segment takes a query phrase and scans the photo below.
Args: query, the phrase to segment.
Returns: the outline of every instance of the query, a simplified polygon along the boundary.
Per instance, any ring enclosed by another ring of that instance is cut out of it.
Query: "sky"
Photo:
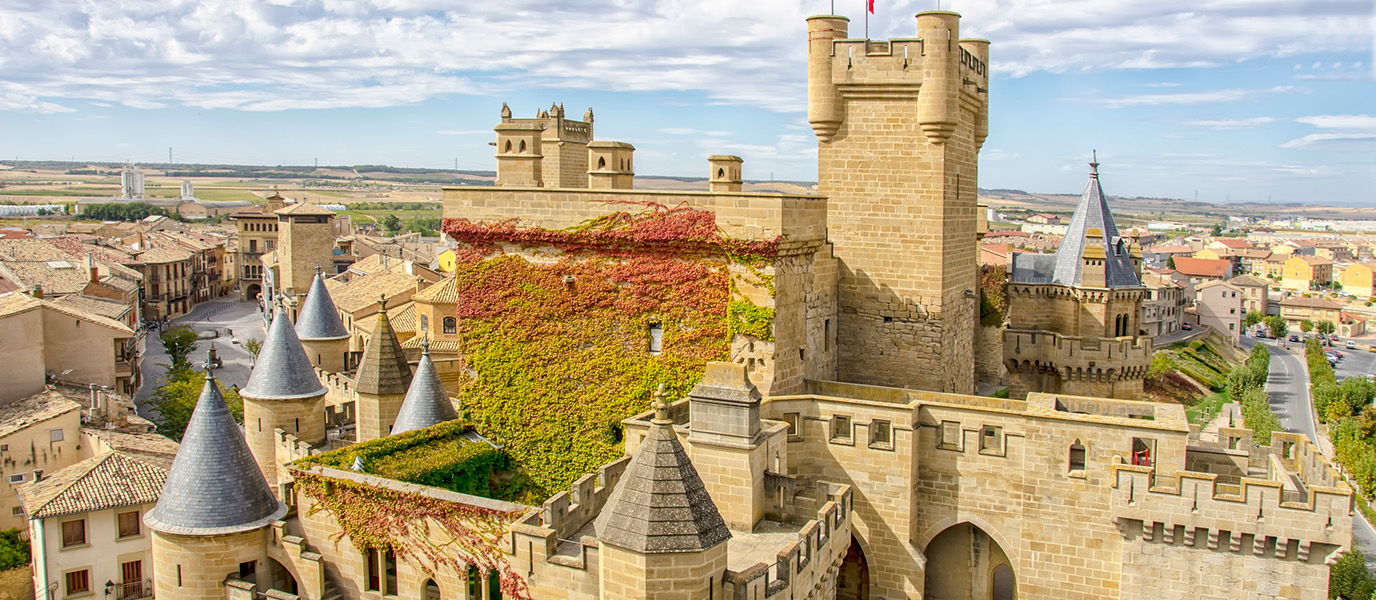
[[[639,175],[706,176],[708,154],[740,154],[747,180],[816,180],[816,141],[806,121],[806,16],[831,12],[826,0],[507,0],[496,2],[435,0],[6,0],[0,4],[0,159],[166,162],[196,163],[366,165],[492,170],[493,126],[505,101],[520,118],[560,101],[574,118],[593,107],[596,138],[633,143]],[[1097,149],[1105,191],[1111,195],[1184,198],[1212,202],[1265,201],[1376,207],[1376,0],[944,0],[939,8],[961,12],[961,36],[991,40],[990,133],[981,153],[980,187],[1077,194],[1084,186],[1090,152]],[[935,0],[875,0],[869,38],[915,37],[915,13],[938,8]],[[852,37],[864,37],[864,0],[839,0],[835,12],[850,17]]]

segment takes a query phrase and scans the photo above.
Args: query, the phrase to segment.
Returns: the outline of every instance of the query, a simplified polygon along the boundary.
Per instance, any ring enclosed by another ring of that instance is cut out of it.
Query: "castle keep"
[[[741,157],[712,155],[707,191],[636,190],[633,145],[592,139],[592,115],[570,122],[559,104],[534,119],[515,119],[505,106],[496,133],[496,185],[445,189],[445,233],[458,245],[452,282],[454,360],[431,357],[428,338],[403,348],[383,305],[359,360],[344,360],[349,334],[318,274],[295,317],[279,308],[244,395],[245,431],[239,432],[210,376],[156,509],[148,514],[159,599],[305,600],[688,599],[1324,599],[1329,565],[1351,547],[1352,493],[1314,445],[1299,435],[1273,433],[1271,446],[1256,446],[1247,430],[1224,428],[1210,440],[1188,425],[1182,407],[1102,397],[1139,393],[1138,258],[1118,237],[1095,177],[1059,255],[1014,267],[1013,322],[1003,342],[1019,399],[974,396],[977,153],[987,131],[988,42],[960,39],[956,13],[919,13],[916,38],[881,41],[849,39],[843,16],[809,18],[809,118],[819,139],[819,196],[746,192]],[[1088,353],[1090,371],[1062,371]]]

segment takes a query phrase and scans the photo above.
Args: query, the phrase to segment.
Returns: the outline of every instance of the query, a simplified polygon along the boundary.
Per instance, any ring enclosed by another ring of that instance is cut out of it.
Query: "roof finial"
[[[673,425],[673,420],[669,417],[668,407],[668,396],[665,385],[660,383],[653,395],[654,400],[652,405],[655,410],[655,417],[652,422],[654,425]]]
[[[1098,174],[1097,169],[1100,163],[1097,160],[1097,149],[1092,150],[1092,158],[1089,164],[1091,167],[1091,177],[1097,178]]]
[[[213,342],[212,342],[207,353],[207,359],[203,366],[206,372],[206,378],[214,380],[214,375],[213,371],[222,365],[222,363],[218,357],[216,348]]]
[[[421,344],[422,350],[423,350],[422,355],[427,357],[429,354],[430,343],[428,337],[428,330],[425,330],[423,334],[423,340]]]
[[[317,261],[315,265],[315,272],[318,277],[322,272],[322,269],[319,262]]]
[[[379,301],[381,310],[384,311],[386,310],[387,301],[385,293],[379,295]]]

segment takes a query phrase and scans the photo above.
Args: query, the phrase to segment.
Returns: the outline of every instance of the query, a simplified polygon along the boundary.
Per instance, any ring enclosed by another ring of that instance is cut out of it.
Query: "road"
[[[1319,440],[1314,419],[1306,364],[1302,357],[1303,345],[1288,341],[1286,349],[1281,349],[1275,341],[1264,341],[1272,356],[1266,388],[1272,411],[1276,413],[1282,425],[1287,431],[1301,433],[1307,436],[1318,446]],[[1369,570],[1376,569],[1376,530],[1364,519],[1359,511],[1354,511],[1353,532],[1354,542],[1364,553]],[[1259,341],[1244,335],[1241,340],[1241,345],[1248,350]],[[1352,353],[1344,351],[1349,357],[1342,362],[1353,361]]]
[[[210,341],[214,343],[224,366],[216,371],[216,377],[226,386],[244,387],[251,371],[250,356],[241,344],[248,338],[265,339],[265,327],[255,302],[241,302],[231,296],[203,303],[194,307],[188,314],[172,319],[172,325],[188,325],[198,332],[219,332],[219,338],[201,340],[191,358],[192,363],[198,365],[204,362]],[[161,365],[169,362],[169,358],[156,332],[150,332],[145,355],[141,364],[143,383],[134,396],[139,415],[147,417],[147,404],[166,371]]]

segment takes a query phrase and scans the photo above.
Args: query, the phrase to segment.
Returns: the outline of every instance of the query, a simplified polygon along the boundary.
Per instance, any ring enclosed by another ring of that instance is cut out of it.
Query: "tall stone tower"
[[[224,600],[226,574],[268,573],[269,525],[285,516],[286,506],[274,497],[214,379],[208,371],[206,381],[155,508],[145,515],[144,521],[152,532],[152,558],[157,598],[171,600]]]
[[[593,139],[593,117],[591,108],[586,111],[582,122],[567,118],[563,105],[555,103],[547,110],[540,110],[534,119],[514,119],[510,108],[504,104],[501,113],[501,123],[495,128],[499,134],[498,162],[499,166],[499,185],[503,185],[500,175],[503,155],[509,153],[501,136],[502,132],[538,131],[539,148],[528,147],[526,156],[533,155],[539,159],[539,166],[534,168],[537,180],[542,180],[544,187],[567,188],[588,188],[589,156],[588,145]],[[509,181],[504,185],[525,185]],[[519,139],[515,147],[519,150]],[[524,170],[529,174],[530,166]],[[541,186],[537,182],[533,187]]]
[[[305,299],[300,306],[295,326],[297,335],[312,365],[323,370],[333,373],[339,373],[347,370],[346,358],[349,350],[350,333],[344,326],[321,275],[317,266],[315,279]]]
[[[310,444],[319,444],[326,439],[323,398],[329,389],[321,383],[296,333],[284,307],[279,306],[246,385],[240,392],[244,407],[244,428],[249,447],[264,477],[275,493],[280,496],[275,434],[274,430],[279,428]]]
[[[987,133],[988,41],[959,39],[959,14],[935,11],[917,14],[918,37],[885,41],[847,39],[848,19],[835,15],[809,18],[809,120],[819,141],[818,175],[820,192],[828,197],[828,232],[841,266],[838,293],[838,378],[849,381],[972,394],[974,385],[973,335],[978,315],[978,280],[976,255],[978,152]]]
[[[1120,235],[1100,185],[1097,160],[1091,163],[1090,179],[1056,254],[1015,254],[1008,285],[1009,325],[1004,332],[1004,357],[1013,396],[1022,399],[1029,392],[1040,392],[1135,399],[1142,395],[1144,378],[1150,369],[1152,342],[1140,329],[1141,304],[1147,290],[1141,283],[1141,251]]]
[[[302,201],[274,211],[278,218],[278,251],[280,270],[278,289],[293,298],[305,294],[316,272],[315,268],[321,265],[333,265],[333,254],[335,243],[332,211]]]
[[[372,337],[367,342],[356,373],[355,382],[357,433],[357,442],[363,442],[388,436],[404,402],[412,377],[410,367],[386,312],[386,306],[384,301],[379,310]]]

